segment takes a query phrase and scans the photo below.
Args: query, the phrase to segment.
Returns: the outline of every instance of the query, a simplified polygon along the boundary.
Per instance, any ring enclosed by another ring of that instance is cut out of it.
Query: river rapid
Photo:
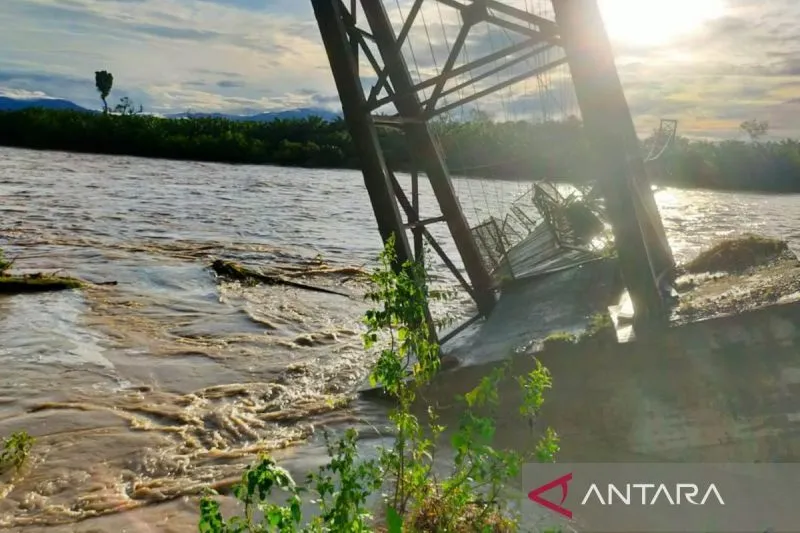
[[[381,419],[382,407],[345,400],[365,379],[372,356],[362,350],[360,335],[366,285],[357,270],[372,268],[381,245],[360,172],[181,162],[0,148],[0,244],[18,272],[60,271],[97,283],[118,282],[77,291],[36,295],[0,296],[0,437],[22,428],[37,438],[31,461],[20,480],[0,485],[0,531],[190,531],[197,528],[197,495],[202,486],[228,484],[259,451],[272,450],[299,469],[313,467],[323,458],[319,447],[301,445],[325,427],[374,427]],[[715,239],[747,231],[783,237],[800,250],[800,197],[670,190],[661,190],[656,197],[677,260],[684,260]],[[351,297],[280,286],[245,287],[217,281],[207,266],[218,257],[256,267],[279,269],[305,283],[332,288]],[[528,184],[457,179],[453,182],[471,224],[496,214]],[[475,312],[464,295],[436,305],[435,314],[460,320]],[[438,216],[430,189],[422,182],[422,217]],[[443,265],[431,264],[435,283],[452,284]],[[436,236],[447,237],[442,224],[431,228]]]

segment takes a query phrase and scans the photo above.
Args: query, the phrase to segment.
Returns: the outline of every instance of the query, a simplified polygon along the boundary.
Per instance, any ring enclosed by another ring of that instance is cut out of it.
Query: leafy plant
[[[223,532],[228,533],[249,531],[258,532],[295,532],[302,517],[300,507],[300,489],[286,470],[276,465],[272,459],[266,456],[261,458],[257,464],[248,468],[243,475],[241,483],[234,489],[234,494],[244,505],[244,516],[234,516],[226,523],[222,518],[218,503],[210,498],[204,498],[201,502],[201,511],[200,532]],[[285,504],[281,505],[266,502],[266,498],[271,495],[273,488],[279,488],[288,494]],[[256,522],[256,512],[261,514],[261,522]]]
[[[0,474],[4,473],[12,469],[19,470],[28,458],[34,442],[34,438],[24,431],[17,431],[5,439],[4,438],[2,450],[0,453]]]
[[[397,265],[393,239],[389,240],[380,258],[380,268],[370,276],[373,286],[367,298],[380,305],[365,314],[364,348],[382,347],[370,379],[373,385],[379,385],[396,401],[389,417],[394,426],[394,443],[380,450],[378,459],[365,460],[358,458],[356,431],[348,429],[343,438],[333,444],[325,434],[330,462],[308,478],[306,488],[297,487],[289,475],[266,456],[246,471],[235,494],[244,506],[244,515],[224,521],[217,504],[209,495],[202,499],[200,526],[201,532],[335,532],[358,533],[371,531],[375,521],[368,509],[368,496],[384,489],[385,526],[389,533],[413,532],[516,532],[519,520],[503,505],[501,489],[517,476],[525,460],[554,461],[559,448],[557,435],[549,428],[536,447],[525,454],[493,448],[496,411],[500,404],[499,383],[508,377],[509,364],[500,366],[483,378],[477,387],[459,399],[463,408],[461,419],[450,435],[452,465],[443,475],[433,466],[445,428],[431,406],[424,426],[413,412],[419,388],[429,383],[439,367],[440,352],[427,318],[426,304],[429,296],[423,262]],[[539,412],[552,381],[549,372],[538,362],[527,375],[515,377],[523,398],[518,414],[532,420]],[[302,526],[300,498],[304,492],[312,493],[320,514]],[[276,487],[287,495],[283,504],[267,503]]]
[[[311,531],[339,531],[351,533],[357,533],[369,531],[368,525],[373,518],[367,507],[367,499],[370,494],[380,489],[382,484],[381,472],[377,460],[359,461],[356,445],[357,441],[357,432],[349,428],[342,439],[335,443],[330,442],[329,434],[325,434],[326,443],[331,462],[321,468],[319,473],[310,475],[309,480],[319,497],[318,502],[322,515],[312,521]]]

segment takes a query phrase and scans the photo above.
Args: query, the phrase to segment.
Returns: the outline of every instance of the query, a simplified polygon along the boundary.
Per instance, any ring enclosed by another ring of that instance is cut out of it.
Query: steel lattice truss
[[[365,182],[384,242],[394,235],[399,260],[418,258],[426,239],[478,305],[479,315],[487,316],[496,304],[495,285],[486,262],[486,251],[497,246],[480,245],[468,224],[454,191],[446,164],[429,123],[433,118],[568,63],[584,123],[600,155],[597,172],[629,290],[647,316],[660,315],[663,307],[653,272],[664,272],[673,261],[649,186],[638,142],[596,0],[564,0],[546,3],[553,8],[553,20],[496,0],[412,0],[399,25],[391,20],[385,6],[378,0],[350,0],[349,7],[341,0],[311,0],[337,87],[348,126],[361,157]],[[412,78],[404,51],[413,27],[421,21],[427,32],[425,5],[456,12],[459,23],[455,40],[447,44],[446,59],[437,72]],[[385,161],[375,125],[401,128],[415,163],[427,176],[442,215],[420,220],[418,169],[412,169],[411,193],[406,193]],[[472,32],[478,25],[496,27],[509,37],[509,45],[471,59],[464,52]],[[464,265],[465,277],[426,228],[440,222],[446,223]],[[414,237],[413,252],[405,232],[409,229]],[[393,113],[378,113],[383,108],[393,108]],[[369,65],[369,72],[360,72],[363,64]],[[465,88],[473,92],[464,97]]]
[[[342,1],[336,2],[353,52],[366,60],[370,70],[357,72],[361,79],[374,81],[365,92],[366,107],[375,124],[403,129],[411,123],[421,125],[436,117],[566,64],[567,60],[555,22],[522,9],[494,0],[469,2],[456,0],[413,0],[402,23],[391,29],[397,32],[390,46],[380,46],[379,39],[371,30],[368,9],[375,0],[352,0],[348,6]],[[398,68],[408,72],[407,59],[403,52],[413,28],[421,24],[420,15],[423,6],[434,2],[455,11],[460,24],[447,53],[446,60],[437,73],[431,75],[401,87],[392,82],[389,69]],[[419,217],[418,176],[413,170],[411,191],[405,191],[390,170],[393,192],[406,217],[404,227],[414,234],[414,255],[419,257],[423,240],[427,241],[465,290],[475,298],[474,290],[470,282],[455,265],[425,226],[447,221],[444,215],[423,220]],[[465,62],[463,52],[471,31],[482,22],[498,28],[509,36],[508,45]],[[413,113],[403,112],[402,100],[411,97],[418,101]],[[402,111],[391,114],[380,114],[376,112],[387,107]]]
[[[415,0],[397,34],[392,56],[386,60],[404,65],[403,48],[407,43],[412,27],[419,23],[419,17],[423,4],[435,2],[457,11],[461,25],[438,75],[432,75],[414,84],[410,89],[419,99],[424,112],[418,117],[376,116],[376,122],[386,125],[399,125],[410,120],[426,121],[455,109],[566,64],[566,55],[559,44],[561,40],[555,22],[510,5],[494,0],[487,0],[468,3],[456,0]],[[342,2],[340,8],[352,45],[364,54],[373,71],[366,77],[376,79],[367,96],[367,106],[371,113],[398,100],[398,95],[407,96],[392,85],[386,64],[374,50],[372,44],[377,41],[370,31],[359,26],[356,21],[358,3],[354,0],[348,9]],[[513,44],[469,61],[459,61],[470,33],[479,23],[486,23],[501,29],[513,39]],[[505,77],[502,81],[486,85],[487,79]],[[467,88],[473,91],[467,96],[459,97]],[[458,79],[466,76],[470,78],[459,83]],[[444,101],[449,97],[457,96],[455,100]],[[430,95],[425,96],[424,91],[430,91]]]

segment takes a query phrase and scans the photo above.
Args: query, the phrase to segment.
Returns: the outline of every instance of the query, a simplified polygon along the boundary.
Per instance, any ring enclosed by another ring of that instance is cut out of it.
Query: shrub
[[[25,462],[29,456],[34,440],[26,431],[17,431],[5,439],[4,438],[2,450],[0,450],[0,475],[10,470],[18,470]]]

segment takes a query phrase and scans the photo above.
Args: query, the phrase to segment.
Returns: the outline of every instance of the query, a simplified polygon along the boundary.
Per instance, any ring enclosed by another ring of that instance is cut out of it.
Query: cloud
[[[292,107],[339,108],[339,101],[309,1],[301,0],[4,0],[0,16],[4,47],[0,60],[0,91],[36,94],[69,99],[93,109],[100,105],[94,86],[93,71],[107,68],[116,75],[111,101],[127,95],[153,112],[207,111],[252,112]],[[725,2],[718,14],[709,9],[697,24],[683,24],[667,44],[646,39],[649,28],[667,36],[672,20],[682,20],[695,14],[691,0],[677,0],[657,17],[644,10],[626,12],[625,3],[642,0],[600,0],[612,30],[621,80],[639,131],[648,132],[663,118],[678,118],[680,132],[701,136],[737,135],[739,122],[752,118],[770,120],[775,135],[798,135],[800,80],[800,43],[795,36],[800,17],[800,4],[794,0],[694,0],[704,2]],[[579,112],[566,66],[480,99],[475,105],[499,119],[556,117]],[[457,11],[432,0],[427,0],[403,50],[416,84],[437,74],[444,66],[461,24]],[[481,24],[472,29],[457,63],[477,58],[519,41],[522,37],[511,31]],[[557,57],[551,53],[517,64],[506,73],[493,75],[447,96],[442,103],[450,103]],[[401,0],[399,11],[393,1],[385,5],[398,31],[413,1]],[[506,0],[517,7],[535,6],[539,15],[552,17],[546,1]],[[360,72],[368,90],[376,78],[362,53]],[[468,81],[470,76],[460,76],[446,87]],[[471,73],[478,76],[490,67]]]
[[[42,91],[29,91],[21,89],[4,89],[0,88],[0,96],[8,97],[18,99],[54,99]]]
[[[785,0],[766,3],[755,0],[729,0],[725,15],[708,22],[692,34],[657,52],[639,51],[637,62],[622,67],[620,72],[633,108],[637,113],[640,123],[656,124],[658,117],[679,118],[681,131],[700,136],[730,137],[739,135],[738,126],[742,121],[754,118],[769,120],[773,136],[798,136],[799,107],[788,102],[800,87],[800,80],[794,79],[800,72],[800,43],[795,40],[796,27],[800,19],[800,4]],[[638,56],[628,50],[622,55]]]
[[[681,133],[696,136],[737,136],[740,122],[751,118],[768,119],[774,136],[798,135],[798,107],[790,102],[800,84],[791,77],[800,75],[800,43],[795,38],[797,25],[800,21],[800,4],[792,0],[779,0],[767,3],[756,0],[703,0],[701,11],[693,0],[677,0],[659,13],[633,9],[632,0],[600,0],[601,9],[606,9],[608,27],[622,32],[612,36],[621,78],[639,133],[647,133],[657,126],[661,118],[678,118]],[[478,105],[496,119],[539,118],[579,113],[575,96],[566,80],[568,72],[565,66],[477,101]],[[412,73],[421,72],[417,81],[430,77],[442,66],[458,29],[453,17],[445,16],[443,23],[435,12],[422,8],[427,17],[420,34],[410,33]],[[500,30],[486,31],[484,23],[472,29],[467,40],[468,56],[473,60],[520,40],[512,31]],[[454,94],[452,100],[465,97],[537,65],[536,59],[511,67],[507,73],[494,75]],[[675,32],[666,43],[649,37],[648,31],[665,36]],[[685,20],[703,14],[694,24]],[[537,60],[540,65],[555,58]],[[398,14],[395,19],[398,24],[403,18]],[[522,8],[526,2],[515,2]],[[468,75],[458,81],[468,81]]]
[[[181,111],[188,107],[206,111],[211,104],[223,111],[242,106],[279,105],[283,101],[298,101],[292,95],[301,87],[313,87],[316,93],[330,93],[332,85],[327,63],[309,7],[288,9],[282,12],[273,12],[264,8],[265,2],[219,2],[180,0],[4,0],[0,23],[4,30],[4,53],[0,60],[0,71],[13,71],[14,78],[0,81],[8,89],[38,90],[51,95],[70,99],[82,105],[97,107],[93,76],[95,70],[106,69],[116,75],[112,99],[138,94],[145,107],[154,112]],[[271,95],[286,95],[273,101]],[[310,94],[303,103],[311,103]]]
[[[245,84],[243,81],[231,80],[221,80],[216,83],[217,87],[224,89],[233,88],[241,88],[245,86]]]

